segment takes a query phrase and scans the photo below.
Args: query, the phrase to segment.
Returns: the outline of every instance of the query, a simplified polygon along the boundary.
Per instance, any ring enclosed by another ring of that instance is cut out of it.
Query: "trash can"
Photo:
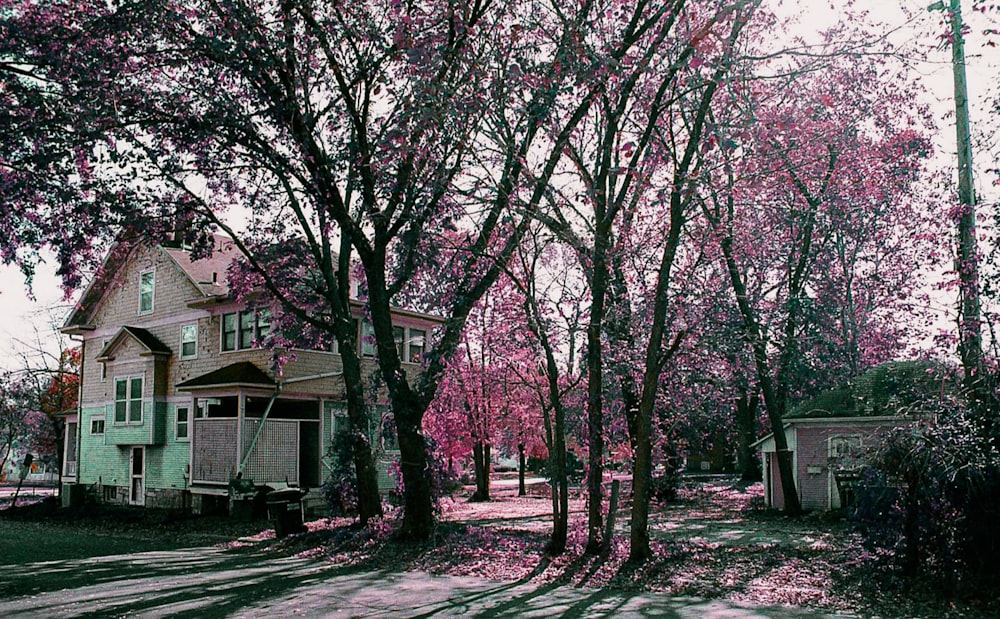
[[[246,520],[250,520],[254,518],[254,499],[259,492],[253,480],[243,478],[240,476],[230,481],[229,490],[229,516],[235,519]]]
[[[285,488],[267,493],[267,505],[270,519],[273,521],[276,537],[280,539],[290,534],[305,532],[307,529],[303,523],[302,499],[307,492],[299,488]]]

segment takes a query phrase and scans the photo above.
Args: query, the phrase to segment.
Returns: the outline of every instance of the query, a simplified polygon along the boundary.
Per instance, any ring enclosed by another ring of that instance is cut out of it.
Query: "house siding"
[[[199,393],[177,391],[176,385],[232,364],[248,361],[272,375],[273,352],[262,349],[221,351],[222,315],[246,308],[234,300],[212,303],[165,250],[159,247],[138,246],[113,276],[86,322],[92,327],[79,330],[83,340],[79,469],[77,482],[92,487],[103,500],[122,503],[129,502],[131,448],[144,445],[144,487],[146,507],[199,508],[203,501],[192,493],[192,451],[196,420],[192,400]],[[334,403],[343,399],[344,384],[342,359],[337,353],[310,350],[288,350],[278,379],[283,383],[282,398]],[[115,378],[143,376],[142,422],[114,423]],[[327,479],[329,472],[323,462],[332,444],[327,415],[321,414],[319,424],[318,454],[314,457],[321,481]],[[153,311],[139,312],[140,274],[154,272]],[[406,314],[393,317],[396,325],[424,330],[429,337],[437,323],[434,319]],[[181,327],[197,324],[196,355],[192,358],[181,359]],[[127,332],[116,339],[123,326],[145,329],[169,350],[152,350]],[[380,470],[379,481],[384,490],[395,485],[387,470],[393,453],[377,447]],[[189,440],[176,440],[176,407],[189,407]],[[379,368],[373,358],[362,358],[362,373],[366,382],[376,376]],[[104,435],[90,435],[91,419],[99,417],[105,420]],[[277,422],[263,434],[285,429],[291,442],[293,422]],[[97,361],[106,343],[115,340],[106,362]],[[417,364],[403,363],[404,371],[413,379],[418,376]],[[254,466],[262,470],[274,468],[272,463],[257,462]],[[373,413],[372,433],[379,431],[378,415]],[[232,474],[228,465],[223,487]],[[191,308],[192,301],[208,301]],[[243,433],[245,443],[253,433]]]
[[[81,415],[83,422],[81,429],[78,477],[78,482],[87,485],[121,485],[127,488],[129,468],[129,453],[126,447],[117,446],[107,441],[110,424],[106,423],[105,435],[93,435],[90,431],[92,418],[107,418],[107,408],[103,407],[84,408]]]

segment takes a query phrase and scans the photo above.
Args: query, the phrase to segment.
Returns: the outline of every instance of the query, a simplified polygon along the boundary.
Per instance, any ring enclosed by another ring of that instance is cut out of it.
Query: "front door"
[[[134,505],[144,505],[145,501],[144,478],[144,452],[145,448],[141,446],[132,447],[130,461],[130,503]]]

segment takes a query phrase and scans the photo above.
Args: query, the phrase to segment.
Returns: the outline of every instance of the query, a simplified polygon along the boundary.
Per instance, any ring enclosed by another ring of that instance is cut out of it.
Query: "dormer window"
[[[151,269],[140,272],[139,293],[139,314],[147,314],[153,312],[154,302],[155,270]]]

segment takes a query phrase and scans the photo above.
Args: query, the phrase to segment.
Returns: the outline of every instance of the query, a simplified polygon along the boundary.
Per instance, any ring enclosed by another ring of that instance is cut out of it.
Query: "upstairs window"
[[[370,357],[374,357],[376,353],[376,345],[374,327],[372,323],[368,321],[362,323],[360,351],[362,356]]]
[[[271,320],[270,311],[266,309],[252,310],[223,314],[222,321],[222,339],[221,346],[223,351],[243,350],[252,348],[255,342],[260,342],[266,338],[270,332]]]
[[[139,295],[139,314],[146,314],[153,312],[154,302],[155,271],[151,269],[140,272]]]
[[[425,351],[425,342],[426,334],[425,330],[411,329],[409,331],[409,361],[412,363],[420,363]]]
[[[359,331],[360,321],[357,319],[353,319],[353,328],[355,341],[357,342],[359,335]],[[332,344],[332,352],[340,354],[340,348],[339,341],[334,337]]]
[[[399,326],[394,326],[393,329],[395,345],[396,345],[397,353],[401,361],[405,361],[406,359],[404,350],[405,336],[404,328]]]
[[[190,416],[188,407],[177,407],[176,412],[176,421],[175,432],[176,440],[181,441],[185,441],[189,440],[189,432]]]
[[[142,422],[142,398],[143,378],[139,377],[115,378],[115,413],[114,422],[118,424]]]
[[[103,435],[105,432],[105,421],[104,417],[95,417],[91,419],[91,435]]]
[[[197,324],[190,324],[181,326],[181,336],[180,359],[192,359],[197,357],[197,339],[198,331]]]

